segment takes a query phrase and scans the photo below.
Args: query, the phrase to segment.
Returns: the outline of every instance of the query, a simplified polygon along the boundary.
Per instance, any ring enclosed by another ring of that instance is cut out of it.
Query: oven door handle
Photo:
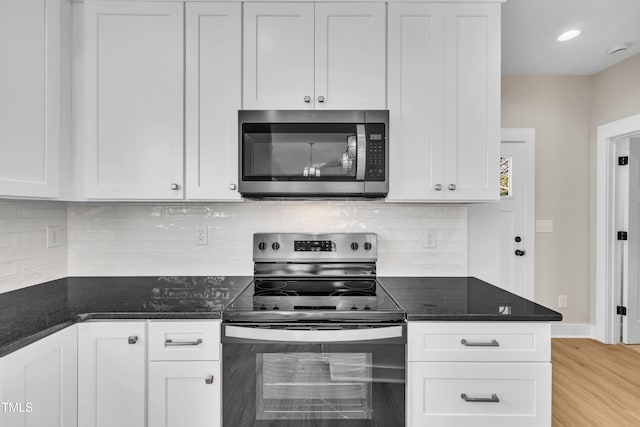
[[[328,342],[326,343],[365,341],[379,340],[393,338],[399,338],[403,336],[403,326],[394,326],[366,329],[304,330],[273,329],[233,326],[226,326],[225,331],[226,337],[260,341],[289,342],[311,342],[315,343]]]

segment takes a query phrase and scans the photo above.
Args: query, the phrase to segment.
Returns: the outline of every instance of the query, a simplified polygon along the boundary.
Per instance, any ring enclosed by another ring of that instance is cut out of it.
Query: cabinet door
[[[186,3],[186,179],[186,198],[194,199],[241,200],[237,190],[238,168],[238,111],[241,107],[241,51],[242,47],[241,32],[241,3]]]
[[[154,362],[149,364],[149,427],[219,427],[221,423],[221,391],[220,362],[215,361],[201,362]]]
[[[95,1],[85,3],[85,21],[86,159],[86,198],[141,199],[182,199],[183,164],[183,4],[178,2],[129,2]]]
[[[145,368],[146,364],[145,353],[145,322],[117,322],[85,323],[79,325],[78,360],[78,425],[84,427],[145,427]]]
[[[444,192],[446,198],[458,200],[497,200],[499,196],[500,95],[500,3],[495,3],[445,4],[445,50],[444,54],[445,84],[445,128],[444,132],[445,144]]]
[[[445,363],[409,362],[407,377],[408,402],[407,407],[409,427],[427,426],[450,427],[549,427],[551,423],[551,363]]]
[[[314,109],[314,3],[244,3],[244,96],[243,109]]]
[[[0,7],[0,89],[0,196],[45,197],[55,198],[59,196],[61,117],[61,0],[2,0]]]
[[[388,39],[389,71],[388,83],[389,93],[390,131],[389,143],[390,147],[390,183],[389,200],[422,200],[441,199],[443,192],[435,186],[443,184],[443,108],[444,100],[443,83],[444,79],[442,63],[444,42],[443,37],[443,4],[391,3],[388,8],[389,18],[388,27],[389,35]]]
[[[385,50],[386,26],[386,7],[384,3],[316,3],[315,8],[315,109],[385,109],[386,101],[386,54]]]
[[[3,406],[6,402],[7,407],[0,414],[1,426],[7,427],[47,426],[52,427],[77,427],[77,325],[73,325],[1,358],[2,374],[1,393]],[[17,411],[12,410],[10,405],[17,405]]]

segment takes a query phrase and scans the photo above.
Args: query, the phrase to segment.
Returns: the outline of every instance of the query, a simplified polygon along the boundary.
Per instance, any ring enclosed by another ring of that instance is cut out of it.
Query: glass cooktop
[[[380,283],[373,279],[297,279],[256,279],[223,310],[223,319],[230,321],[273,322],[296,321],[403,321],[405,315],[404,311],[390,296]]]

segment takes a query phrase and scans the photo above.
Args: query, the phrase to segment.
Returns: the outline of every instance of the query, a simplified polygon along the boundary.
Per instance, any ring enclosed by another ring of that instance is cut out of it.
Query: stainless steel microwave
[[[239,114],[239,192],[248,197],[384,197],[388,192],[388,154],[389,114],[388,110],[357,111],[353,110],[339,111],[241,110]]]

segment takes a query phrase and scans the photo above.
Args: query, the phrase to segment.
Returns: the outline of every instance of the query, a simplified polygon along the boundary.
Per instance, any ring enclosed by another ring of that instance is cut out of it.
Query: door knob
[[[521,250],[517,249],[519,250],[515,250],[515,255],[518,256],[523,256],[525,255],[525,251]]]

